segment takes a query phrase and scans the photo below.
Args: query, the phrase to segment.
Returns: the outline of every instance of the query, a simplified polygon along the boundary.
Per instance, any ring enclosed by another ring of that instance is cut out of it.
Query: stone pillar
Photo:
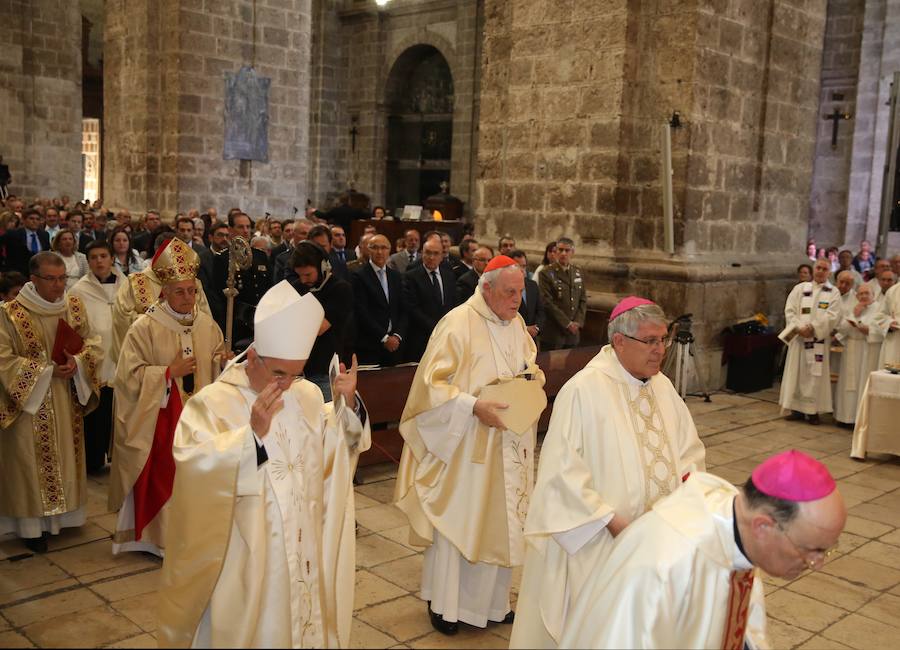
[[[310,0],[223,0],[212,3],[193,0],[112,0],[107,3],[104,80],[106,130],[104,175],[106,204],[112,208],[125,207],[138,212],[154,208],[168,215],[191,208],[216,207],[222,217],[230,207],[239,207],[257,217],[268,211],[278,218],[290,218],[294,205],[302,212],[307,193],[309,120]],[[244,65],[254,65],[258,73],[272,79],[269,92],[268,163],[224,160],[224,73],[237,71]]]
[[[68,195],[75,201],[81,198],[83,181],[81,163],[82,111],[81,22],[79,3],[66,0],[10,0],[4,4],[4,24],[0,34],[0,113],[0,152],[14,177],[10,192],[29,198]]]
[[[784,302],[805,242],[818,106],[818,81],[825,24],[825,0],[803,3],[748,0],[695,0],[675,3],[608,1],[600,13],[592,0],[556,0],[549,2],[486,0],[479,149],[478,234],[490,240],[508,231],[533,253],[563,233],[576,240],[577,262],[587,271],[595,327],[619,296],[634,292],[659,301],[671,317],[692,312],[702,374],[707,386],[719,386],[720,330],[760,311],[782,321]],[[664,253],[660,180],[660,127],[675,111],[679,111],[682,127],[672,130],[676,254]]]

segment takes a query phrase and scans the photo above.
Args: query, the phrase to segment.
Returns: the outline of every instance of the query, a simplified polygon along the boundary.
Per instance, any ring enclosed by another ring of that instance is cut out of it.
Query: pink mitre
[[[635,296],[628,296],[620,301],[614,308],[609,319],[611,321],[623,313],[640,306],[647,305],[655,305],[653,301]]]
[[[826,497],[836,489],[836,484],[825,465],[798,450],[789,450],[771,457],[756,467],[751,476],[753,483],[759,491],[769,496],[790,501],[799,502],[813,501]]]

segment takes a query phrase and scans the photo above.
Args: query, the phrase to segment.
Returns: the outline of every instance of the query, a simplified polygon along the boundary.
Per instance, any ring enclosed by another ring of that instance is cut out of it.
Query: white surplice
[[[789,295],[785,305],[786,329],[799,328],[808,324],[813,326],[814,334],[812,338],[807,339],[797,334],[790,340],[782,379],[779,403],[783,409],[800,412],[809,415],[832,412],[832,394],[830,376],[830,358],[829,351],[831,334],[841,317],[841,303],[838,290],[828,283],[803,282],[796,285]],[[804,291],[811,288],[811,296],[807,297],[810,311],[804,314]],[[816,351],[821,351],[821,360]]]
[[[113,269],[112,275],[115,279],[115,283],[101,283],[92,272],[87,273],[78,280],[68,293],[80,297],[88,312],[92,330],[99,339],[99,344],[103,352],[103,361],[100,371],[100,381],[102,385],[111,385],[115,374],[116,364],[110,354],[112,345],[113,333],[113,325],[112,312],[118,288],[125,279],[118,270]]]
[[[284,404],[260,443],[269,459],[258,466],[258,440],[249,426],[251,409],[257,395],[250,387],[243,364],[237,364],[187,402],[176,432],[174,451],[177,466],[160,590],[159,638],[161,647],[261,647],[326,648],[348,647],[352,613],[355,564],[355,539],[352,477],[358,455],[370,446],[370,428],[346,407],[336,416],[331,403],[323,404],[321,391],[307,381],[296,382],[283,395]]]
[[[882,315],[877,305],[871,304],[858,316],[854,315],[855,301],[852,307],[844,311],[838,330],[837,338],[844,344],[835,395],[834,416],[837,421],[845,423],[853,423],[862,393],[870,372],[877,369],[878,358],[884,336],[879,326]],[[868,327],[868,334],[864,334],[850,324],[850,319]]]
[[[602,566],[602,560],[611,551],[614,539],[605,526],[616,513],[631,523],[646,512],[658,499],[674,491],[688,473],[705,470],[705,450],[686,405],[665,375],[658,373],[645,382],[637,379],[622,367],[612,347],[608,345],[568,382],[556,397],[552,418],[542,447],[538,476],[526,523],[527,554],[510,648],[557,648],[567,608],[580,591],[592,567]]]
[[[709,474],[698,472],[621,534],[602,566],[592,567],[564,625],[560,646],[567,648],[721,648],[727,624],[732,571],[752,569],[752,565],[739,549],[734,534],[733,503],[739,491],[724,480]],[[762,578],[757,573],[751,590],[748,621],[744,637],[745,645],[754,648],[768,647],[765,635],[766,619]]]
[[[889,326],[893,322],[900,323],[900,284],[896,284],[887,291],[881,304],[882,316],[880,322],[882,332],[885,338],[878,358],[878,368],[884,368],[885,364],[900,364],[900,329],[889,330]]]

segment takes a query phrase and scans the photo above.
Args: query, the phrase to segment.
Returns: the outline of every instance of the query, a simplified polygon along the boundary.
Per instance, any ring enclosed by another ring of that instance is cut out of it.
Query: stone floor
[[[707,449],[708,468],[730,481],[742,483],[755,465],[769,454],[793,446],[823,460],[835,476],[851,511],[837,554],[818,572],[806,574],[791,582],[766,578],[770,641],[775,648],[824,648],[893,649],[900,639],[900,460],[883,457],[860,462],[849,459],[850,431],[833,426],[786,422],[779,418],[774,390],[747,395],[715,394],[709,404],[697,397],[687,400]],[[51,542],[47,555],[31,556],[17,539],[0,538],[0,647],[155,647],[154,593],[160,562],[141,553],[112,557],[109,539],[116,517],[106,512],[105,478],[90,480],[89,523],[79,530],[67,531]],[[423,555],[407,545],[403,515],[389,504],[394,488],[394,467],[385,465],[361,470],[362,485],[357,488],[358,561],[352,643],[356,648],[506,648],[510,626],[493,625],[484,631],[464,626],[457,637],[444,637],[431,629],[424,605],[417,597]]]

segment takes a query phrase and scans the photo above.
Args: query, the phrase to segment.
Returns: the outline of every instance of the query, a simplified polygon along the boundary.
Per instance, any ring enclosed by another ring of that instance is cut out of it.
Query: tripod
[[[691,329],[691,320],[692,314],[686,314],[677,318],[669,325],[670,335],[673,339],[673,345],[669,349],[663,364],[662,372],[669,377],[679,395],[683,398],[699,385],[699,376],[697,372],[693,349],[694,339]],[[708,392],[701,393],[707,403],[711,401]]]

